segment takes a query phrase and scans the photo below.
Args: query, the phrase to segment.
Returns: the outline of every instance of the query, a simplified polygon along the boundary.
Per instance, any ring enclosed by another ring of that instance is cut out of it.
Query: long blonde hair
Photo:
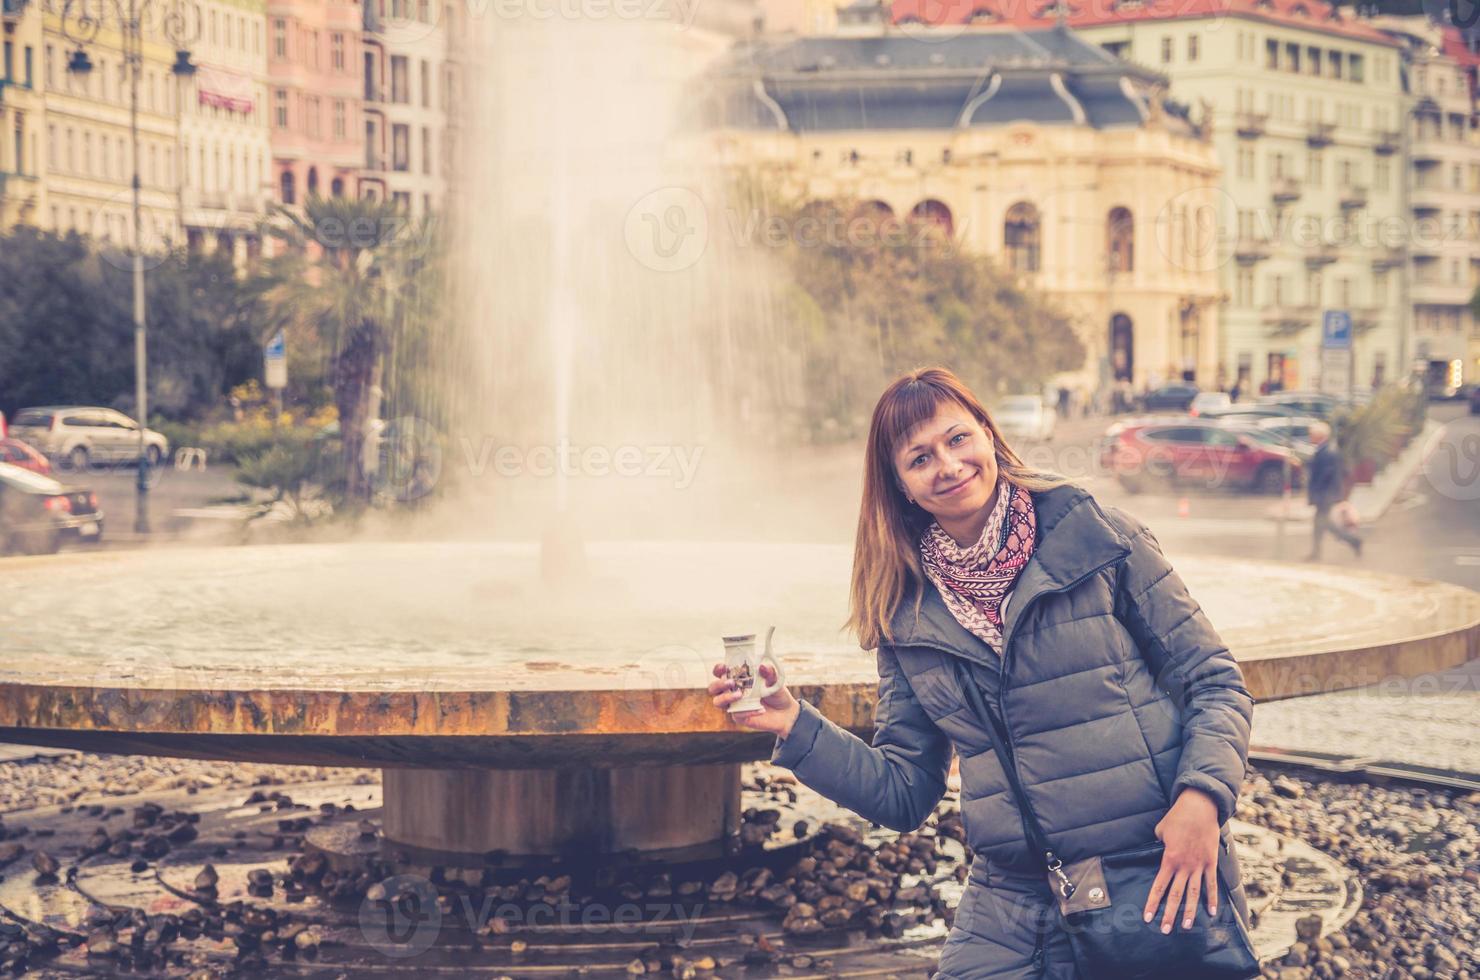
[[[992,435],[998,472],[1009,482],[1028,491],[1041,491],[1065,484],[1063,476],[1029,468],[1009,445],[981,403],[953,372],[940,366],[911,370],[890,383],[874,407],[866,448],[864,484],[856,537],[850,597],[850,615],[845,627],[855,631],[864,650],[893,640],[890,622],[903,602],[913,596],[917,616],[923,596],[924,577],[917,540],[934,518],[919,505],[910,503],[898,485],[893,462],[894,453],[904,440],[922,423],[934,417],[942,404],[955,404],[966,410]]]

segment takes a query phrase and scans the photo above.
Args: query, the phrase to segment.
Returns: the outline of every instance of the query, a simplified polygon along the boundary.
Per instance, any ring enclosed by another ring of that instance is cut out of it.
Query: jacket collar
[[[1034,552],[1018,578],[1009,600],[1004,622],[1004,642],[1010,639],[1020,615],[1034,596],[1064,588],[1100,567],[1130,554],[1129,540],[1111,522],[1089,492],[1069,484],[1044,491],[1032,493],[1038,531]],[[913,597],[901,604],[891,622],[895,645],[924,645],[943,648],[994,667],[1001,665],[986,643],[960,625],[947,608],[937,589],[926,579],[918,620],[915,616]]]

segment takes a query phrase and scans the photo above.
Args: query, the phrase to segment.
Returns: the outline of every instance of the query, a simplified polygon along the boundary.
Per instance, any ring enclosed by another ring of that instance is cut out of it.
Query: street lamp
[[[63,35],[76,46],[67,59],[67,71],[84,76],[94,68],[85,46],[93,42],[110,14],[116,19],[124,62],[129,74],[132,169],[132,191],[133,313],[135,344],[135,377],[136,411],[139,429],[137,468],[135,532],[142,534],[150,532],[148,504],[149,466],[146,437],[147,425],[147,359],[140,164],[141,158],[138,121],[140,84],[144,65],[144,19],[155,11],[155,0],[66,0],[60,23]],[[194,0],[160,0],[161,32],[178,49],[171,71],[179,77],[196,71],[186,46],[200,34],[200,9]]]

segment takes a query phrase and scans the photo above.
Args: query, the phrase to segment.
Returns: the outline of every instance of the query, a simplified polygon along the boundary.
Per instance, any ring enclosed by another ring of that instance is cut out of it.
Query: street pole
[[[132,159],[133,318],[134,326],[136,412],[138,428],[135,533],[150,534],[148,497],[149,487],[149,463],[147,453],[147,336],[141,207],[141,153],[139,135],[139,89],[143,57],[143,37],[137,9],[137,0],[130,0],[124,37],[130,69],[130,128]]]

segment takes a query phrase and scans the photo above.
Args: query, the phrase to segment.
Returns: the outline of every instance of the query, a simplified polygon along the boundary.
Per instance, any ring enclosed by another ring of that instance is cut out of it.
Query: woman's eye
[[[911,466],[915,466],[919,464],[928,458],[927,454],[923,454],[918,456],[911,462]]]
[[[955,445],[957,440],[966,438],[967,433],[959,433],[954,436],[952,440],[952,444]]]

